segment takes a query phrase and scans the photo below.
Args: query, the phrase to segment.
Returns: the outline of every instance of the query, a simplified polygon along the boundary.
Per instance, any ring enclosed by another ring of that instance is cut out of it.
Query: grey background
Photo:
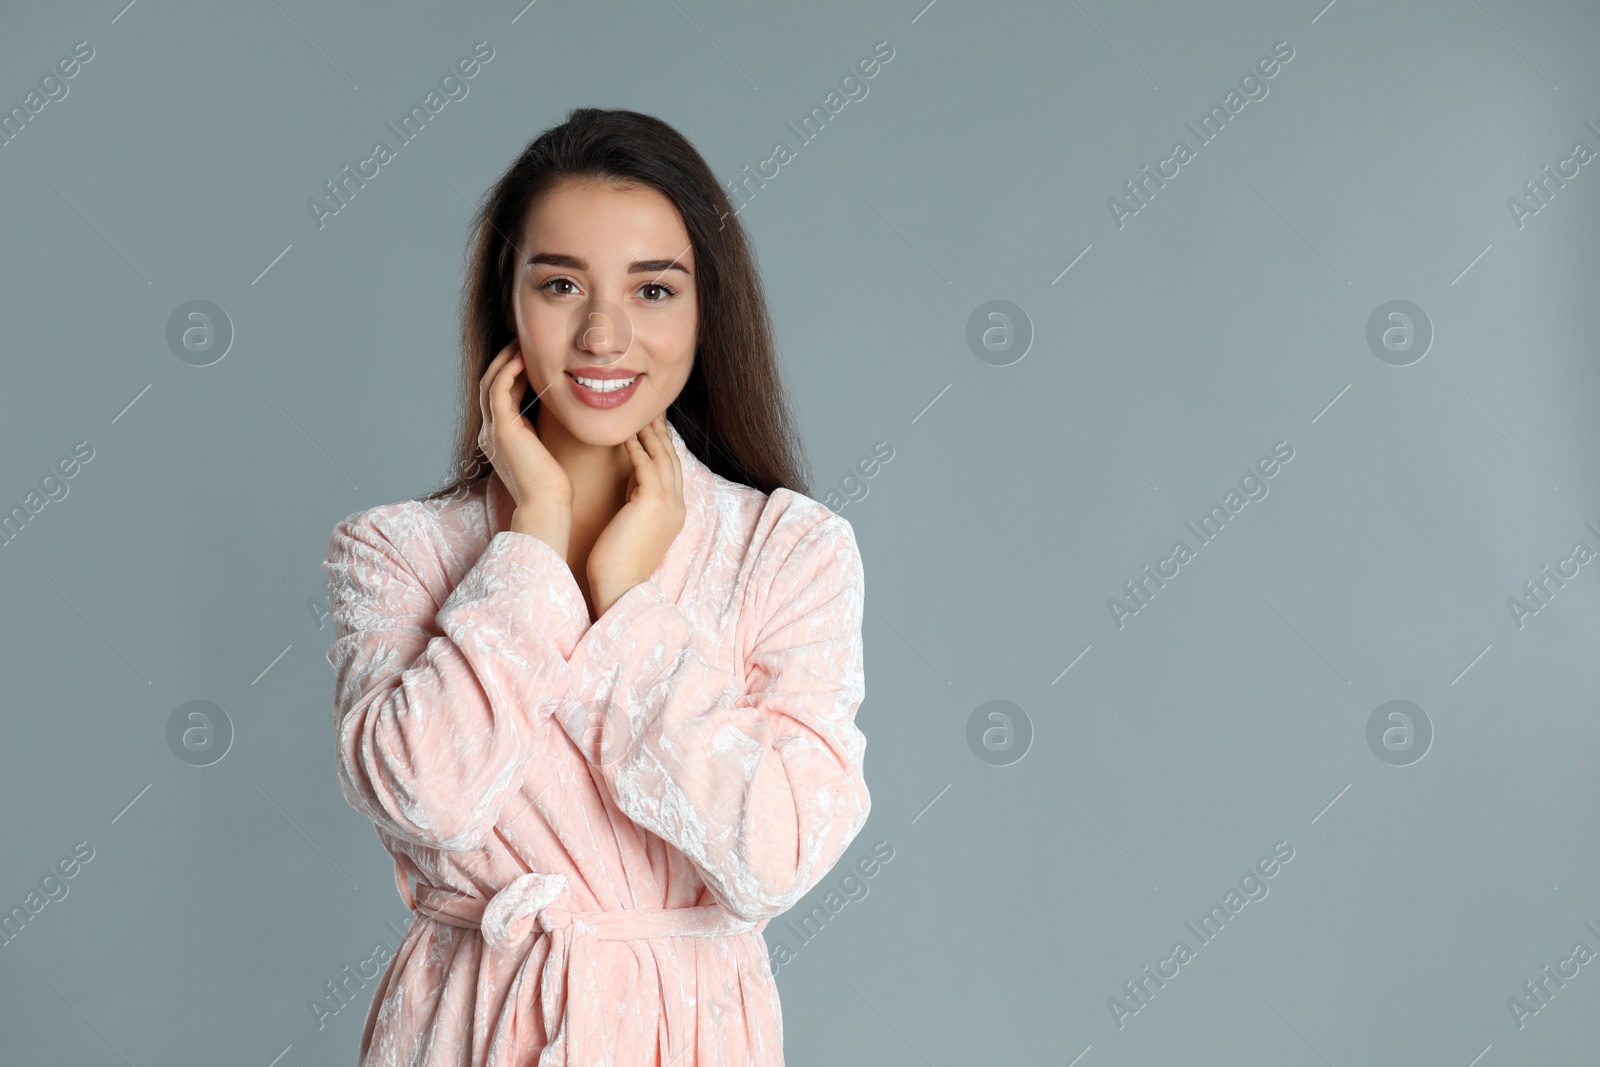
[[[1597,526],[1595,308],[1600,162],[1590,163],[1519,229],[1506,203],[1581,140],[1600,149],[1600,9],[1576,2],[1204,4],[739,3],[211,4],[119,1],[0,9],[0,104],[9,110],[81,39],[96,56],[0,155],[0,507],[12,508],[82,439],[95,456],[0,554],[6,741],[0,748],[0,907],[12,908],[81,839],[95,855],[0,954],[0,1058],[9,1064],[351,1064],[373,983],[320,1029],[308,1003],[406,916],[371,825],[343,803],[333,773],[323,558],[333,522],[355,510],[427,491],[447,475],[462,247],[472,203],[529,139],[580,104],[641,109],[677,125],[727,182],[786,140],[797,154],[746,206],[821,497],[885,440],[895,453],[843,506],[866,557],[870,824],[800,910],[810,910],[878,840],[894,855],[808,944],[771,926],[797,953],[778,973],[791,1064],[1593,1064],[1600,1035],[1600,962],[1591,962],[1519,1029],[1507,1001],[1600,925],[1595,706],[1600,564],[1585,565],[1520,629],[1506,602]],[[482,39],[496,52],[470,86],[320,231],[305,204]],[[1106,605],[1280,440],[1295,454],[1225,529],[1120,630]],[[1268,887],[1120,1028],[1108,1004],[1280,840],[1296,850]],[[1282,40],[1295,57],[1121,229],[1107,205]],[[194,298],[223,307],[237,334],[226,357],[206,368],[182,363],[165,342],[168,316]],[[193,768],[168,749],[168,717],[188,700],[215,701],[236,732],[225,759]],[[1394,298],[1419,304],[1436,334],[1424,359],[1393,367],[1367,346],[1368,317]],[[1393,698],[1420,705],[1435,733],[1420,763],[1388,765],[1366,743],[1368,717]],[[1024,358],[999,368],[967,346],[968,319],[995,298],[1020,306],[1034,337]],[[1020,706],[1033,735],[1021,760],[994,767],[968,745],[968,719],[991,699]],[[787,130],[882,40],[895,55],[809,145]]]

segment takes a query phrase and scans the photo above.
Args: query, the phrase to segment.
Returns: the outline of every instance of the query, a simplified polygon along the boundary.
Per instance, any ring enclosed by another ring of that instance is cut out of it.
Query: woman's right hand
[[[524,389],[530,387],[518,340],[513,340],[495,356],[480,382],[480,405],[484,416],[478,444],[513,499],[518,512],[539,512],[550,516],[569,515],[569,522],[573,488],[563,468],[551,455],[519,408]]]

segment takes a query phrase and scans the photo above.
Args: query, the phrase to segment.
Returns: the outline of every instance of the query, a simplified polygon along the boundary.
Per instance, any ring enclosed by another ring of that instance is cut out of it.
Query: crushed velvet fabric
[[[513,500],[495,475],[454,499],[396,502],[356,513],[335,525],[325,563],[333,634],[335,764],[339,789],[395,858],[397,890],[417,915],[378,983],[359,1044],[361,1067],[770,1067],[783,1064],[781,1007],[760,931],[822,880],[866,822],[870,805],[855,714],[864,696],[862,563],[850,523],[811,498],[782,488],[769,495],[720,477],[693,455],[668,423],[683,469],[686,521],[657,571],[593,621],[567,563],[544,541],[509,529]]]

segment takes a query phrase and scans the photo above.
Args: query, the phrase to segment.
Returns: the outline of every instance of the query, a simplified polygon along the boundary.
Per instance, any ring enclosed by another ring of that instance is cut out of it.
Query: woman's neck
[[[595,445],[578,439],[558,420],[548,416],[541,410],[537,433],[541,442],[566,473],[573,490],[573,515],[591,520],[607,521],[625,503],[627,483],[633,471],[633,464],[624,445]]]

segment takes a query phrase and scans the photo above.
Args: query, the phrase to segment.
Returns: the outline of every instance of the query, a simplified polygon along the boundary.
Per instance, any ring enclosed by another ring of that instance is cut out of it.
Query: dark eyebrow
[[[628,274],[649,273],[659,274],[671,269],[676,269],[692,277],[692,273],[675,259],[653,259],[635,261],[629,264]],[[543,264],[585,271],[589,269],[588,264],[582,258],[562,253],[538,253],[528,259],[529,264]]]

